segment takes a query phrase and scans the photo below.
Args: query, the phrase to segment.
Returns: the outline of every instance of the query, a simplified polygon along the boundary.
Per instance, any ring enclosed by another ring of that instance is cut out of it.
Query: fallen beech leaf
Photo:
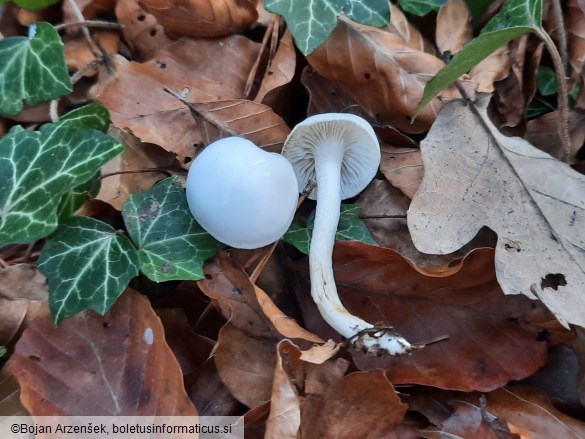
[[[10,370],[20,383],[22,403],[33,416],[68,415],[83,416],[141,415],[180,416],[197,416],[196,410],[187,397],[183,385],[181,370],[165,340],[162,325],[145,297],[128,288],[105,317],[89,311],[67,319],[58,327],[54,327],[48,308],[31,322],[19,341],[9,362]]]
[[[76,0],[77,6],[85,19],[92,19],[108,13],[112,11],[116,2],[115,0]],[[63,5],[64,22],[66,23],[79,21],[78,15],[75,11],[73,6],[68,2],[64,2]]]
[[[203,143],[208,144],[222,137],[229,136],[237,136],[246,138],[267,151],[280,153],[284,142],[291,130],[281,117],[276,114],[269,106],[244,99],[234,99],[211,102],[185,102],[190,109],[196,121],[207,123],[213,125],[204,130]]]
[[[559,159],[564,158],[564,152],[561,147],[561,143],[558,132],[558,111],[554,111],[538,117],[527,122],[526,129],[525,139],[532,144],[543,151]],[[576,155],[585,141],[585,117],[582,113],[571,110],[569,113],[569,132],[571,147],[571,152],[568,158],[569,162],[573,163],[577,161]]]
[[[258,49],[258,44],[240,35],[235,35],[230,37],[213,39],[181,39],[157,52],[153,60],[143,63],[131,62],[119,63],[116,75],[108,80],[98,92],[97,99],[110,110],[112,123],[120,129],[129,130],[144,142],[154,143],[177,155],[181,162],[190,161],[196,154],[196,148],[201,142],[201,134],[193,122],[190,112],[179,100],[165,92],[164,88],[187,91],[186,100],[194,102],[233,99],[242,97],[248,74]],[[230,59],[230,68],[225,68],[224,63],[226,59]]]
[[[172,42],[172,40],[165,35],[163,28],[156,20],[154,16],[145,12],[139,5],[137,0],[117,0],[115,12],[121,26],[125,41],[130,47],[136,55],[138,59],[144,61],[149,60],[155,55],[158,50]]]
[[[274,365],[276,361],[276,345],[279,340],[254,337],[251,336],[229,322],[221,328],[214,357],[217,369],[222,381],[236,399],[250,408],[257,406],[266,401],[270,400],[274,369]]]
[[[509,424],[511,430],[518,430],[528,432],[531,436],[522,436],[532,439],[548,439],[552,438],[575,439],[582,439],[585,435],[585,423],[562,413],[553,406],[545,392],[534,388],[514,386],[497,390],[486,395],[488,411]],[[468,400],[472,402],[477,401],[477,396],[469,395]]]
[[[436,54],[432,44],[423,37],[419,30],[408,21],[402,10],[394,4],[390,2],[391,14],[391,22],[387,29],[399,36],[413,49],[429,53],[430,54]]]
[[[538,150],[523,139],[507,137],[501,134],[488,119],[486,109],[489,99],[484,98],[476,104],[483,123],[460,100],[447,105],[421,146],[425,171],[423,182],[411,204],[408,217],[408,224],[416,247],[423,252],[443,254],[456,250],[472,239],[482,226],[488,226],[498,234],[495,262],[498,281],[506,294],[523,294],[532,299],[539,298],[565,326],[570,323],[585,326],[585,298],[583,291],[585,284],[585,239],[582,232],[585,221],[585,176],[576,172],[567,165]]]
[[[470,81],[477,84],[477,93],[493,93],[494,89],[494,84],[509,75],[510,67],[513,60],[511,58],[509,45],[505,45],[498,48],[473,68],[469,73]]]
[[[46,278],[35,265],[27,264],[19,264],[0,269],[0,298],[5,298],[11,300],[18,300],[20,299],[42,301],[47,299],[48,294]]]
[[[333,357],[340,349],[340,345],[336,343],[332,340],[328,340],[327,342],[321,345],[316,345],[304,351],[301,351],[300,359],[306,362],[317,364],[321,364]]]
[[[398,147],[383,145],[381,148],[382,156],[380,170],[391,184],[400,190],[411,199],[418,189],[423,177],[424,172],[420,149],[416,148]]]
[[[295,73],[296,63],[296,55],[292,37],[288,29],[280,39],[278,47],[273,58],[269,59],[269,63],[257,93],[254,99],[255,102],[261,103],[275,108],[283,87],[291,82]]]
[[[181,0],[177,1],[161,0],[139,0],[145,10],[155,16],[158,22],[171,34],[186,36],[211,37],[223,36],[240,32],[244,30],[254,23],[258,17],[256,9],[257,0]]]
[[[26,315],[28,306],[27,302],[23,300],[9,300],[0,298],[0,346],[6,345],[10,343],[20,328],[23,321]]]
[[[382,124],[390,124],[406,132],[415,133],[426,131],[433,121],[440,106],[437,99],[419,113],[413,124],[410,119],[415,113],[417,104],[422,97],[425,84],[444,66],[442,61],[430,54],[412,48],[399,36],[387,30],[365,26],[340,18],[335,29],[328,39],[307,58],[311,66],[321,75],[330,80],[340,83],[368,114]],[[450,96],[450,90],[445,90],[442,97]]]
[[[334,253],[335,276],[341,299],[350,312],[368,321],[391,324],[397,332],[411,342],[424,342],[446,335],[448,339],[427,346],[408,356],[388,357],[369,357],[358,351],[350,351],[358,369],[385,368],[389,378],[393,384],[413,383],[448,389],[489,391],[510,381],[524,378],[532,374],[546,362],[546,343],[537,340],[539,329],[525,322],[534,314],[544,311],[544,307],[521,296],[507,297],[502,294],[496,280],[493,265],[493,249],[477,249],[450,270],[424,274],[409,261],[394,251],[361,243],[337,241]],[[338,338],[322,319],[303,285],[298,291],[307,328],[324,338]]]
[[[580,77],[585,56],[585,2],[582,0],[568,0],[567,4],[566,21],[566,28],[568,39],[568,45],[571,68],[571,79],[576,80]]]
[[[240,403],[234,398],[229,390],[221,380],[213,357],[212,356],[199,367],[195,373],[188,378],[188,394],[198,410],[199,416],[231,416],[240,413]]]
[[[0,412],[3,417],[14,416],[29,416],[29,414],[24,407],[20,399],[20,388],[18,382],[14,376],[8,372],[8,367],[3,367],[0,371]]]
[[[254,290],[259,304],[264,314],[271,322],[279,333],[285,337],[302,339],[316,343],[325,343],[321,338],[299,326],[297,322],[283,313],[274,303],[270,297],[258,286],[254,284]]]
[[[437,15],[436,36],[436,43],[438,48],[441,53],[449,52],[451,54],[455,54],[464,47],[472,38],[471,15],[465,0],[448,0],[448,2],[442,6]]]
[[[296,369],[300,368],[300,350],[288,340],[282,340],[277,346],[277,358],[272,387],[272,393],[270,401],[270,413],[266,423],[266,433],[264,437],[267,439],[297,439],[301,421],[300,399],[290,379],[296,378],[288,375],[285,369],[289,369],[294,366],[289,365],[286,367],[285,363],[297,363]]]
[[[84,36],[80,33],[70,36],[63,37],[65,54],[68,70],[76,72],[86,67],[96,59],[95,55]],[[96,39],[107,54],[113,54],[118,52],[120,37],[118,32],[106,30],[97,30],[91,35]],[[84,76],[90,77],[96,75],[97,71],[97,66],[90,70],[86,70]],[[93,49],[97,52],[100,50],[94,45]]]
[[[332,385],[324,395],[324,400],[318,422],[313,425],[307,436],[302,436],[309,439],[350,438],[355,439],[378,438],[406,438],[410,436],[397,434],[397,429],[403,421],[407,406],[401,402],[392,385],[385,376],[383,372],[379,371],[357,372],[351,373]]]

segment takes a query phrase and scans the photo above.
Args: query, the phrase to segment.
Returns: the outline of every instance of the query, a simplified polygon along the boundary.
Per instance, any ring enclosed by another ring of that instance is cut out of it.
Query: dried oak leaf
[[[164,88],[186,91],[184,98],[192,102],[203,102],[242,98],[248,74],[258,50],[258,44],[242,36],[235,35],[226,38],[208,39],[182,39],[158,51],[153,59],[145,63],[129,62],[118,62],[116,76],[107,78],[97,91],[97,100],[110,110],[112,123],[120,129],[129,130],[142,141],[159,145],[168,151],[175,153],[181,162],[194,157],[202,137],[197,126],[193,122],[189,109],[178,99],[165,92]],[[230,60],[228,68],[225,64],[225,60]]]
[[[179,366],[166,342],[162,325],[146,298],[129,288],[104,317],[90,311],[68,318],[57,328],[53,324],[48,307],[32,321],[24,332],[9,360],[9,368],[19,382],[21,389],[21,398],[25,407],[32,415],[43,416],[97,416],[127,415],[196,416],[197,412],[185,393],[181,371]]]
[[[585,0],[569,0],[567,4],[567,11],[565,16],[567,21],[567,25],[568,46],[570,62],[572,68],[571,75],[572,80],[576,80],[580,77],[585,57]]]
[[[537,340],[539,330],[526,322],[534,319],[534,315],[546,312],[543,306],[522,296],[508,297],[503,295],[496,280],[493,265],[493,249],[477,249],[457,264],[434,271],[428,269],[422,270],[393,250],[356,242],[337,241],[334,253],[335,278],[342,301],[352,313],[368,321],[390,324],[410,342],[425,342],[446,334],[448,339],[425,347],[408,356],[390,357],[369,357],[359,351],[350,351],[359,369],[385,368],[391,382],[395,384],[416,383],[447,389],[488,391],[501,386],[509,381],[523,378],[532,374],[546,362],[546,343]],[[307,286],[301,286],[298,290],[306,327],[324,338],[335,337],[318,312],[307,291]]]
[[[341,84],[345,89],[368,114],[381,124],[390,124],[406,132],[419,133],[428,130],[440,106],[437,98],[419,113],[415,121],[411,124],[411,119],[422,96],[425,84],[444,66],[443,62],[433,55],[414,48],[400,36],[394,33],[389,28],[376,28],[363,25],[340,18],[336,27],[328,39],[311,54],[307,58],[311,66],[321,75],[330,80]],[[440,95],[444,97],[455,96],[449,88]]]
[[[410,206],[408,217],[408,225],[417,248],[425,253],[445,254],[456,250],[471,240],[484,225],[498,234],[495,258],[496,275],[505,294],[523,294],[532,299],[540,299],[564,325],[571,324],[585,325],[585,296],[583,292],[585,285],[585,176],[576,172],[566,164],[537,149],[521,138],[503,136],[487,117],[486,108],[490,98],[484,97],[476,103],[478,117],[462,101],[454,101],[445,106],[427,137],[421,144],[425,174],[421,185]]]
[[[157,20],[165,29],[170,34],[195,37],[218,37],[241,32],[256,22],[258,15],[256,8],[256,0],[178,0],[173,1],[165,0],[140,0],[140,4],[146,11],[155,16]]]

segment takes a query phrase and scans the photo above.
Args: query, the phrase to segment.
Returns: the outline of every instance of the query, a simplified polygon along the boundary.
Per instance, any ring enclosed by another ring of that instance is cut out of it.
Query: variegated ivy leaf
[[[19,6],[26,9],[31,10],[40,10],[57,3],[61,0],[10,0]],[[8,2],[8,0],[0,0],[0,4]]]
[[[375,26],[383,26],[388,25],[390,18],[389,2],[385,0],[265,0],[264,5],[267,10],[273,13],[281,15],[285,18],[287,25],[293,36],[297,46],[304,55],[308,55],[324,42],[336,26],[338,17],[341,13],[353,20],[363,24]]]
[[[361,207],[357,205],[343,204],[341,206],[340,218],[335,238],[337,240],[351,240],[364,242],[370,244],[377,245],[366,226],[359,218]],[[304,253],[308,255],[309,251],[314,219],[314,211],[308,219],[307,229],[293,223],[282,239]]]
[[[98,220],[88,217],[79,216],[71,218],[60,226],[47,242],[42,251],[38,266],[47,278],[49,289],[49,304],[55,323],[59,323],[65,318],[86,309],[91,309],[101,314],[105,314],[124,290],[132,278],[138,274],[139,261],[137,251],[125,234]]]
[[[447,3],[447,0],[398,0],[398,3],[401,9],[402,9],[406,12],[419,16],[424,16],[434,11],[438,11],[441,7]]]
[[[131,195],[123,209],[123,216],[130,237],[139,250],[140,268],[145,275],[157,282],[173,280],[197,280],[203,278],[203,262],[214,255],[217,249],[223,246],[206,232],[195,220],[190,212],[184,191],[178,179],[171,177],[158,183],[147,191]]]
[[[48,23],[41,22],[30,26],[28,37],[7,37],[0,40],[0,115],[18,115],[23,109],[23,99],[29,105],[33,106],[41,102],[59,97],[72,92],[72,87],[65,60],[63,44],[56,30]]]
[[[18,126],[13,128],[0,142],[0,233],[0,246],[10,243],[28,243],[47,236],[57,228],[59,205],[64,195],[86,182],[98,171],[103,164],[123,150],[123,146],[115,139],[89,127],[104,128],[104,109],[93,105],[92,108],[76,112],[71,116],[58,123],[45,125],[37,132],[25,130]]]

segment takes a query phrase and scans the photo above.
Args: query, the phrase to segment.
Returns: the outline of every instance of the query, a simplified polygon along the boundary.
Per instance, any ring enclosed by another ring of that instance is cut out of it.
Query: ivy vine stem
[[[563,153],[563,160],[568,162],[571,152],[571,148],[569,130],[569,121],[568,86],[566,78],[566,72],[562,58],[553,41],[547,32],[540,27],[536,29],[536,34],[541,38],[550,54],[553,62],[559,87],[558,94],[558,133],[561,141],[561,145]]]

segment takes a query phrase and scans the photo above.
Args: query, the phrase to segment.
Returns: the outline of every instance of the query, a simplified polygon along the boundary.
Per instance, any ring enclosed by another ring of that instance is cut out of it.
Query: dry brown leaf
[[[0,298],[0,345],[6,345],[10,344],[22,325],[28,309],[28,305],[26,301],[22,300],[9,300]]]
[[[194,124],[189,111],[182,102],[165,92],[164,88],[187,91],[185,98],[193,102],[233,99],[242,97],[248,74],[259,46],[244,37],[237,35],[229,37],[214,39],[182,39],[160,50],[152,60],[142,64],[134,62],[119,63],[116,75],[108,79],[98,92],[97,100],[109,109],[113,124],[122,130],[129,130],[144,142],[153,143],[161,146],[168,151],[175,153],[180,161],[184,161],[186,157],[194,158],[197,145],[201,144],[201,134]],[[226,59],[230,60],[229,69],[224,64]]]
[[[81,34],[77,34],[69,36],[67,34],[63,39],[65,47],[65,54],[68,70],[76,72],[82,69],[91,63],[96,59],[95,55],[84,36]],[[95,30],[92,35],[100,44],[107,54],[114,54],[118,52],[120,37],[118,32],[106,30]],[[94,69],[86,70],[84,76],[93,76],[98,73],[97,65]],[[98,47],[94,47],[95,53],[99,53]]]
[[[549,439],[553,438],[574,439],[583,439],[585,435],[585,423],[570,417],[556,409],[551,403],[547,395],[539,389],[515,386],[496,390],[486,395],[488,411],[507,423],[512,431],[517,430],[527,432],[530,436],[522,436],[532,439]],[[477,395],[473,398],[469,398],[470,402],[477,401]]]
[[[111,12],[114,8],[116,0],[74,0],[85,19],[91,19]],[[64,22],[75,22],[79,21],[78,17],[69,1],[63,2],[63,8]]]
[[[125,174],[124,172],[152,168],[171,169],[177,162],[174,156],[156,145],[142,143],[132,134],[114,128],[110,130],[110,135],[125,145],[124,152],[111,160],[102,168],[102,175],[112,174],[101,180],[100,190],[95,198],[103,201],[120,211],[131,194],[149,189],[157,182],[169,174],[163,171]]]
[[[558,159],[565,159],[565,153],[562,149],[558,131],[558,111],[552,111],[527,122],[525,139],[536,147]],[[576,156],[585,141],[585,117],[582,113],[571,110],[568,117],[571,152],[568,158],[569,163],[574,163],[578,161]]]
[[[495,278],[492,249],[478,249],[469,254],[464,260],[447,271],[424,274],[409,261],[394,251],[358,242],[337,241],[334,253],[335,276],[341,299],[350,312],[368,321],[391,324],[395,330],[411,342],[424,342],[446,335],[448,339],[427,346],[409,356],[389,357],[369,357],[359,351],[350,351],[358,368],[363,369],[385,368],[393,384],[415,383],[450,389],[490,391],[508,382],[529,376],[546,362],[546,344],[537,340],[539,328],[529,323],[542,315],[550,318],[544,307],[521,296],[509,297],[503,295]],[[324,338],[339,339],[323,320],[306,290],[306,285],[298,285],[297,295],[300,301],[306,327]]]
[[[296,55],[292,37],[289,31],[286,30],[279,42],[278,48],[273,58],[269,59],[269,63],[266,70],[258,91],[254,99],[255,102],[261,103],[275,108],[279,97],[281,96],[282,88],[289,84],[292,80],[295,72],[296,64]]]
[[[162,325],[145,297],[129,288],[117,301],[105,317],[89,311],[68,318],[58,327],[54,326],[48,308],[31,322],[23,334],[10,358],[10,369],[20,383],[22,403],[32,415],[42,416],[53,415],[96,416],[127,415],[196,416],[196,411],[185,392],[180,368],[165,340]]]
[[[351,373],[329,387],[324,396],[324,400],[319,415],[319,422],[314,423],[311,430],[302,438],[313,439],[327,439],[334,438],[338,439],[395,438],[410,439],[411,435],[399,434],[398,429],[402,423],[407,407],[401,402],[392,385],[385,376],[383,372],[379,371],[357,372]]]
[[[205,361],[201,367],[199,367],[194,375],[190,376],[186,382],[189,396],[195,405],[200,416],[231,416],[239,413],[240,404],[232,395],[229,390],[221,380],[213,356]]]
[[[280,153],[284,142],[291,130],[283,119],[274,112],[269,106],[244,99],[234,99],[211,102],[186,102],[197,122],[211,126],[201,127],[203,143],[207,144],[226,136],[237,136],[246,138],[267,151]]]
[[[442,6],[437,15],[437,21],[435,34],[436,43],[438,48],[441,53],[448,52],[454,55],[459,51],[473,38],[471,22],[471,15],[465,0],[449,0],[446,4]]]
[[[555,315],[561,323],[585,326],[585,298],[583,291],[585,284],[585,239],[582,232],[585,222],[585,176],[576,172],[567,165],[538,150],[523,139],[503,136],[493,125],[485,113],[489,100],[485,97],[476,103],[483,121],[479,121],[468,106],[459,101],[451,102],[441,113],[427,137],[421,144],[425,173],[423,182],[411,204],[407,221],[415,244],[423,252],[439,254],[450,253],[470,241],[482,226],[488,226],[498,234],[495,262],[498,281],[506,294],[523,294],[532,299],[540,299]]]
[[[419,30],[408,21],[402,10],[393,3],[390,3],[391,13],[391,22],[387,29],[402,38],[405,43],[413,49],[435,55],[435,51],[432,44],[423,37]]]
[[[336,343],[332,340],[328,340],[327,342],[321,345],[316,345],[312,347],[307,350],[301,351],[300,359],[306,362],[316,364],[321,364],[335,356],[340,349],[340,345]]]
[[[569,74],[573,80],[577,80],[581,75],[583,65],[585,57],[585,0],[568,0],[566,16],[566,28],[568,40],[569,59],[572,70]]]
[[[382,156],[380,170],[391,184],[397,188],[410,198],[414,196],[423,178],[424,172],[420,149],[416,148],[398,147],[387,145],[381,145]]]
[[[501,80],[509,75],[510,68],[512,61],[510,50],[508,45],[504,45],[497,49],[473,68],[469,73],[470,80],[477,85],[477,93],[492,93],[494,90],[494,83]]]
[[[222,381],[236,399],[250,408],[257,406],[266,401],[270,400],[276,354],[277,339],[270,339],[254,337],[249,335],[229,322],[221,328],[214,357],[216,366]]]
[[[20,401],[20,388],[18,382],[14,376],[10,374],[7,367],[3,367],[0,371],[0,416],[28,416],[29,414]]]
[[[48,293],[46,278],[35,265],[27,264],[19,264],[0,269],[0,298],[12,300],[31,300],[42,301],[47,299]]]
[[[286,340],[282,340],[277,346],[277,358],[273,381],[269,416],[266,422],[266,430],[265,439],[296,439],[299,431],[301,420],[300,400],[295,388],[291,382],[295,377],[289,376],[286,369],[296,368],[298,370],[300,367],[300,351],[297,346]]]
[[[316,343],[325,343],[321,338],[299,326],[297,322],[283,313],[274,303],[270,297],[260,288],[256,285],[254,285],[254,290],[259,304],[264,314],[271,322],[278,332],[285,337],[302,339]]]
[[[412,48],[399,36],[385,29],[374,28],[352,22],[342,18],[328,39],[311,54],[307,58],[310,64],[319,74],[332,81],[339,83],[367,113],[381,124],[389,124],[406,132],[414,133],[426,131],[433,121],[440,106],[437,98],[419,114],[413,124],[411,119],[422,96],[425,84],[444,66],[443,62],[432,55]],[[441,95],[445,97],[450,96],[451,92],[450,88]]]
[[[161,25],[159,25],[154,16],[145,12],[139,5],[137,0],[118,0],[116,4],[116,15],[121,26],[125,41],[134,53],[138,60],[143,61],[149,60],[155,55],[158,50],[172,42],[166,35]]]
[[[258,15],[256,8],[256,0],[178,0],[173,1],[165,0],[140,0],[140,3],[145,10],[156,17],[157,21],[163,26],[168,33],[182,36],[201,37],[218,37],[241,32],[256,22]]]

